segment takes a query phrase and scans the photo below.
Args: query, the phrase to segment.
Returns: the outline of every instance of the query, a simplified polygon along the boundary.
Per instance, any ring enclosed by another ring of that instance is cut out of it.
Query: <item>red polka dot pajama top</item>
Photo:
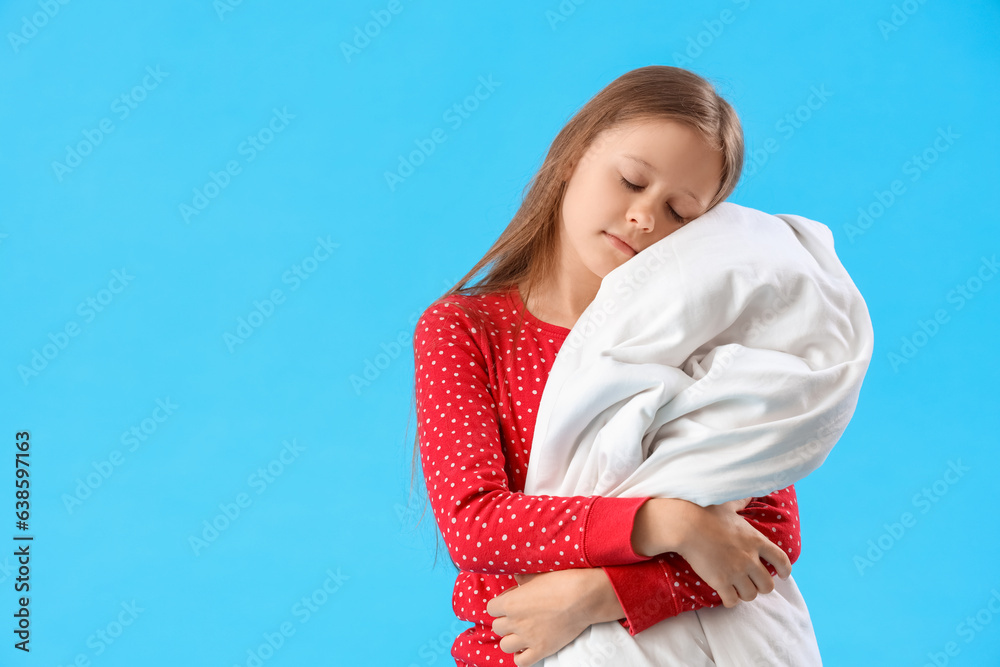
[[[529,496],[523,493],[536,415],[543,388],[555,358],[570,329],[543,322],[526,310],[516,287],[510,289],[477,296],[451,295],[437,300],[421,315],[414,332],[415,391],[421,461],[433,514],[458,572],[451,603],[458,618],[475,624],[458,635],[450,651],[458,666],[514,666],[513,655],[502,651],[485,606],[489,600],[517,584],[512,573],[539,573],[562,569],[603,567],[626,614],[619,622],[634,635],[662,620],[689,610],[717,606],[722,601],[676,552],[647,558],[632,551],[631,535],[636,512],[647,498]],[[754,500],[739,514],[787,553],[794,564],[801,547],[794,485]],[[524,320],[517,336],[518,317]]]

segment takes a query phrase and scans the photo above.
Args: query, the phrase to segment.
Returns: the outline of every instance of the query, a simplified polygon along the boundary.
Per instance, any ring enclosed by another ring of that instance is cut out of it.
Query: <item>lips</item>
[[[623,252],[631,256],[637,255],[637,251],[622,239],[614,235],[607,232],[604,232],[607,236],[611,244]]]

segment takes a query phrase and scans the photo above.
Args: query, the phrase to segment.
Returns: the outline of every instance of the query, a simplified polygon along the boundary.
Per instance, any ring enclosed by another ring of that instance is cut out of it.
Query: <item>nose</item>
[[[654,227],[655,223],[654,216],[650,213],[648,209],[640,204],[635,204],[629,212],[629,222],[635,224],[644,232],[651,231]]]

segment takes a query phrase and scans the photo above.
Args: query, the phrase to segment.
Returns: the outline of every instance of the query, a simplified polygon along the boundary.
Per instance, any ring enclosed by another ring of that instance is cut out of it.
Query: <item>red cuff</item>
[[[584,532],[583,555],[589,567],[598,567],[608,565],[619,565],[642,562],[650,558],[639,554],[633,550],[631,540],[636,513],[640,507],[650,497],[624,498],[594,496],[586,521]]]
[[[633,636],[657,623],[663,619],[680,614],[675,597],[666,585],[666,576],[660,561],[652,560],[638,565],[607,566],[603,568],[626,615],[625,619],[618,620]]]

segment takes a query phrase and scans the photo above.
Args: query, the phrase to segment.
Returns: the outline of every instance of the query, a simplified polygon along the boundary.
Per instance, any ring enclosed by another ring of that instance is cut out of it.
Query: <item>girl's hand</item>
[[[717,592],[725,607],[734,607],[740,600],[752,601],[758,593],[768,593],[774,590],[773,578],[761,559],[770,563],[783,579],[791,574],[791,563],[786,553],[747,522],[738,512],[746,507],[751,497],[716,505],[701,507],[693,503],[687,503],[688,529],[683,532],[676,550],[705,582]]]
[[[518,667],[528,667],[566,646],[592,624],[624,617],[624,613],[608,578],[601,568],[578,568],[534,574],[514,574],[518,586],[508,589],[487,603],[487,613],[495,618],[492,627],[494,632],[502,637],[499,646],[504,652],[515,654],[513,660]]]

